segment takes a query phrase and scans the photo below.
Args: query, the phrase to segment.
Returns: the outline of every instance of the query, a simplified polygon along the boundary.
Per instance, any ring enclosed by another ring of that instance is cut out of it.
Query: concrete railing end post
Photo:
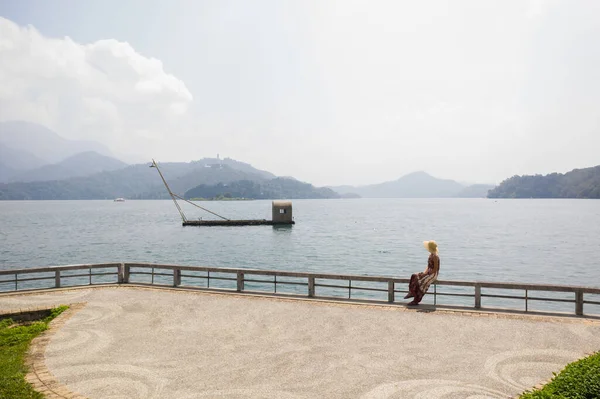
[[[480,309],[481,307],[481,285],[479,284],[475,284],[475,309]]]
[[[308,297],[314,297],[315,295],[315,278],[311,276],[309,276],[308,279]]]
[[[392,303],[395,302],[395,282],[393,281],[389,281],[388,284],[388,302]]]
[[[576,307],[575,311],[576,315],[580,316],[583,315],[584,298],[584,294],[582,290],[577,290],[575,293],[575,301]]]
[[[236,290],[239,292],[245,291],[244,290],[244,273],[240,271],[238,271],[236,280],[237,284]]]

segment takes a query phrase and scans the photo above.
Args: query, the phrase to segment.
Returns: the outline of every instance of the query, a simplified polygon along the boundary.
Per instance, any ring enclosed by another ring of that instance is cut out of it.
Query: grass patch
[[[23,324],[16,323],[11,319],[6,319],[0,320],[0,398],[12,399],[33,398],[43,398],[42,394],[35,391],[25,380],[27,369],[24,363],[25,355],[32,339],[48,328],[49,322],[69,307],[67,306],[60,306],[52,310],[50,315],[42,320]]]
[[[595,399],[600,398],[600,352],[597,353],[568,365],[558,374],[554,374],[552,381],[539,390],[524,393],[520,398],[525,399]]]

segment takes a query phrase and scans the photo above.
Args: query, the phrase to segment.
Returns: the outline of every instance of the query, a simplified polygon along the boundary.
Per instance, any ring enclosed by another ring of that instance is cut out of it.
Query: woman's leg
[[[413,301],[408,304],[408,305],[412,306],[414,305],[418,305],[421,301],[424,295],[422,293],[418,293],[420,294],[415,295]]]
[[[413,274],[411,277],[409,284],[409,292],[405,297],[405,299],[415,297],[419,294],[420,290],[418,279],[418,274]]]

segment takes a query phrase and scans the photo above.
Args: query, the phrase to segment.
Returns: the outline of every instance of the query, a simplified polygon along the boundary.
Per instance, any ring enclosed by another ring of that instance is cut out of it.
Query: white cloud
[[[61,39],[45,37],[32,26],[22,27],[0,16],[0,120],[25,120],[40,123],[55,130],[65,137],[96,140],[105,143],[118,154],[146,154],[160,144],[160,140],[182,128],[188,108],[194,98],[183,82],[165,71],[161,61],[141,55],[129,44],[115,40],[101,40],[88,44],[79,44],[67,37]]]
[[[531,19],[540,17],[550,9],[556,2],[555,0],[529,0],[528,5],[526,12],[526,16]]]
[[[87,6],[58,22],[51,16],[30,18],[39,28],[79,37],[126,39],[161,59],[187,83],[167,74],[160,60],[140,56],[132,46],[115,40],[101,40],[84,46],[69,39],[47,39],[31,28],[24,28],[2,19],[0,27],[0,119],[24,119],[38,121],[72,138],[92,138],[111,146],[115,152],[134,152],[163,161],[185,161],[221,153],[282,175],[290,175],[317,184],[363,184],[394,179],[420,168],[440,177],[493,183],[514,174],[558,172],[598,164],[600,122],[597,105],[600,101],[599,1],[445,0],[422,2],[330,0],[313,2],[220,2],[209,6],[202,2],[158,2],[144,10],[132,5],[121,19],[106,27]],[[116,2],[95,5],[109,19]]]

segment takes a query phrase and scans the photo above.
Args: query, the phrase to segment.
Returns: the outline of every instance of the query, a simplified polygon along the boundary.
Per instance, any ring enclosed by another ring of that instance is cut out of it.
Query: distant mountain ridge
[[[119,170],[101,172],[82,177],[73,177],[68,179],[55,181],[17,182],[0,185],[0,200],[93,199],[109,199],[120,197],[135,199],[165,199],[170,198],[156,170],[149,167],[150,163],[127,166]],[[189,190],[200,185],[212,186],[220,184],[230,184],[234,182],[247,181],[273,188],[273,192],[277,192],[277,184],[268,182],[277,179],[272,173],[253,168],[251,165],[230,159],[222,160],[207,158],[187,163],[181,162],[158,163],[172,191],[182,196]],[[327,198],[337,197],[336,193],[316,188],[309,184],[287,179],[283,179],[293,183],[279,182],[280,191],[295,192],[299,198]],[[289,185],[294,186],[288,190]]]
[[[26,152],[42,160],[46,163],[56,163],[79,153],[93,151],[106,156],[113,156],[107,147],[99,143],[91,141],[75,140],[69,140],[60,136],[55,132],[41,125],[33,123],[21,121],[8,121],[4,122],[0,122],[0,144],[4,145],[14,150],[18,150]],[[32,168],[42,166],[37,165]]]
[[[545,175],[536,175],[514,176],[501,182],[497,187],[490,191],[488,198],[571,198],[600,199],[600,165],[593,167],[573,170],[564,174],[556,173]]]
[[[0,199],[96,199],[120,197],[146,199],[168,198],[167,192],[155,172],[149,169],[148,164],[128,165],[110,156],[110,151],[101,144],[89,141],[67,140],[43,126],[22,121],[0,122]],[[159,164],[173,191],[181,195],[192,189],[198,189],[205,194],[226,188],[240,195],[250,195],[254,198],[274,197],[279,198],[353,198],[357,197],[386,198],[484,197],[491,186],[479,185],[466,186],[452,180],[438,179],[424,172],[415,172],[393,181],[359,187],[345,186],[326,188],[320,188],[298,181],[292,177],[281,178],[268,171],[258,169],[249,164],[228,158],[222,159],[217,157],[188,162],[170,162]]]
[[[351,186],[347,186],[329,187],[340,194],[345,195],[352,193],[356,194],[364,198],[442,198],[465,197],[485,197],[489,189],[494,186],[480,185],[465,186],[453,180],[436,178],[422,171],[408,174],[396,180],[371,185],[355,187]]]
[[[111,162],[106,160],[101,161],[99,156],[110,157],[110,151],[104,146],[96,142],[65,139],[52,130],[38,124],[20,121],[0,122],[0,182],[46,180],[61,179],[88,174],[103,170],[114,170],[117,164],[122,168],[125,164],[115,159]],[[93,160],[91,153],[100,154]],[[89,161],[84,160],[89,157]]]
[[[91,175],[95,173],[106,171],[112,171],[124,168],[128,165],[119,160],[90,151],[77,154],[55,164],[46,165],[38,168],[17,173],[10,178],[10,182],[28,182],[39,181],[62,180],[74,177]]]
[[[42,166],[48,163],[48,162],[26,151],[13,148],[5,144],[0,143],[0,163],[14,170],[28,170]]]

